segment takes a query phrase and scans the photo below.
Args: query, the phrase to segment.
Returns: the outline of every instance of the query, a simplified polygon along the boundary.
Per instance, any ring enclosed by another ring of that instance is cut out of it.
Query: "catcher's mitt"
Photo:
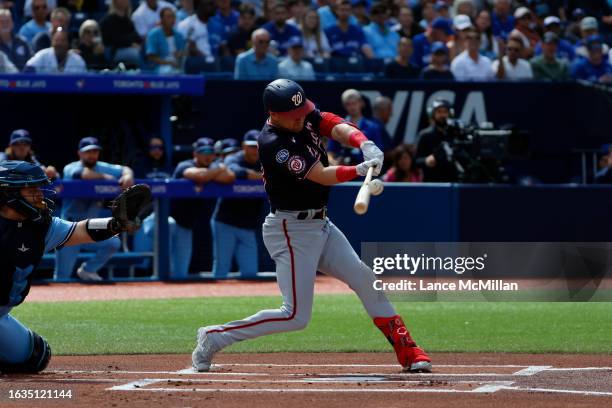
[[[143,215],[146,213],[150,206],[152,198],[150,187],[144,184],[137,184],[125,190],[111,202],[111,208],[113,220],[112,223],[112,228],[116,233],[125,231],[132,233],[138,230],[141,224]]]

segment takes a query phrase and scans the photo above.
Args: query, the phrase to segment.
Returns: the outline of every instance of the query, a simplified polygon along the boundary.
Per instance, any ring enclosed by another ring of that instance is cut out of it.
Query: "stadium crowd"
[[[610,0],[384,0],[246,0],[242,2],[229,0],[147,0],[139,2],[128,0],[0,0],[0,73],[28,72],[45,73],[135,69],[163,74],[180,73],[203,73],[238,79],[269,79],[287,77],[302,80],[324,79],[329,74],[370,74],[389,79],[439,79],[463,81],[514,80],[560,80],[577,79],[598,82],[612,82],[612,9]]]

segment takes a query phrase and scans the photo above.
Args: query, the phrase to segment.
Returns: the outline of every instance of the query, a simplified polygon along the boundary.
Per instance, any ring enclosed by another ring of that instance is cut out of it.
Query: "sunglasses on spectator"
[[[152,151],[159,150],[163,150],[163,145],[150,145],[149,148],[149,150],[154,150]]]

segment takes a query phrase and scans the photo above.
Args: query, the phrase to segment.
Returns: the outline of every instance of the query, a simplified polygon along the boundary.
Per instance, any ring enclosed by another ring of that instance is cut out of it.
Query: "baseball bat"
[[[358,215],[362,215],[366,213],[368,209],[371,193],[370,194],[369,184],[372,178],[374,167],[370,167],[367,172],[365,179],[357,195],[354,205],[354,210]]]

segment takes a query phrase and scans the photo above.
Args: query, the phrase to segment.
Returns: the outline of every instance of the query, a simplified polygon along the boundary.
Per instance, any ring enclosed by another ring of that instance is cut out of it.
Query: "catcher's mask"
[[[55,191],[50,188],[41,188],[50,185],[50,181],[41,167],[31,163],[23,161],[2,161],[0,164],[0,206],[6,205],[25,217],[30,220],[37,222],[44,222],[50,220],[54,207],[53,199],[55,195]],[[23,193],[23,188],[28,188],[30,191]]]

